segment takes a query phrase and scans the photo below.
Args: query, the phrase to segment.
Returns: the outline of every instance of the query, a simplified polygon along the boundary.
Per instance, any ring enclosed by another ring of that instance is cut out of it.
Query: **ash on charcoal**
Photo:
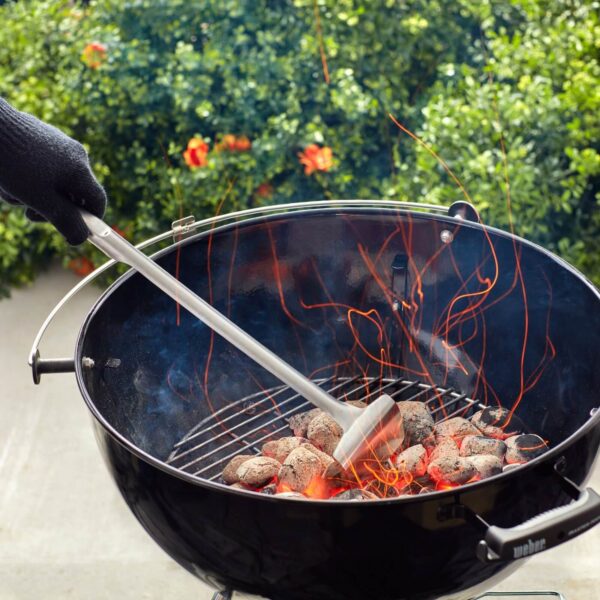
[[[237,476],[240,482],[255,488],[264,486],[272,480],[277,474],[281,466],[279,462],[274,459],[269,457],[258,456],[250,459],[242,463],[237,470]]]
[[[458,457],[460,453],[458,444],[455,442],[453,438],[449,437],[450,438],[442,438],[437,445],[433,449],[429,457],[429,462],[434,462],[440,458],[449,457]]]
[[[479,429],[486,436],[503,439],[523,430],[523,423],[513,414],[511,417],[510,411],[502,407],[486,407],[486,408],[474,414],[471,418],[471,423]]]
[[[311,443],[319,449],[328,454],[332,455],[340,440],[343,434],[343,430],[333,418],[325,412],[322,412],[311,420],[308,426],[306,436]]]
[[[340,464],[334,459],[325,469],[323,473],[323,477],[330,479],[334,479],[341,478],[345,477],[354,479],[353,474],[344,470]]]
[[[528,462],[544,453],[548,448],[543,439],[537,435],[533,434],[524,434],[511,437],[505,440],[507,448],[506,457],[507,464],[520,464]]]
[[[402,476],[407,474],[413,477],[419,477],[424,475],[427,470],[427,452],[425,448],[421,443],[407,448],[396,457],[395,466]]]
[[[427,445],[429,441],[433,441],[434,421],[426,406],[423,402],[415,401],[403,401],[398,403],[398,407],[403,419],[405,442],[411,446],[418,444]]]
[[[456,440],[460,440],[469,435],[479,435],[480,431],[470,422],[468,420],[461,417],[455,417],[439,423],[435,425],[435,434],[437,441],[441,438],[451,437]]]
[[[299,446],[305,449],[317,456],[321,462],[324,471],[326,471],[332,464],[336,462],[331,456],[320,450],[313,445],[305,441]]]
[[[427,471],[431,478],[436,482],[440,482],[452,484],[463,484],[467,482],[477,474],[475,466],[471,463],[470,459],[458,456],[444,456],[430,463],[428,467]]]
[[[379,497],[374,494],[368,491],[363,489],[356,488],[354,489],[350,489],[340,493],[332,498],[334,500],[363,500],[376,499]]]
[[[484,479],[500,473],[502,472],[502,459],[493,455],[477,454],[469,457],[469,462],[473,465],[476,470],[476,474],[479,478]]]
[[[281,467],[278,475],[280,484],[285,485],[293,491],[299,492],[305,490],[313,479],[321,474],[323,470],[322,464],[319,458],[313,453],[305,448],[298,447],[290,453]]]
[[[262,454],[273,458],[279,462],[283,463],[292,450],[298,447],[308,440],[300,437],[290,436],[265,443],[262,447]]]
[[[506,452],[507,447],[505,443],[499,439],[482,436],[466,436],[462,441],[460,449],[460,456],[487,455],[493,455],[502,460]]]
[[[323,412],[320,408],[315,408],[308,411],[296,414],[288,419],[288,423],[295,436],[305,438],[307,433],[308,426],[314,418]]]
[[[223,470],[222,475],[223,480],[228,484],[234,484],[239,482],[239,478],[237,474],[237,470],[243,463],[252,458],[255,458],[255,455],[238,455],[231,459]]]

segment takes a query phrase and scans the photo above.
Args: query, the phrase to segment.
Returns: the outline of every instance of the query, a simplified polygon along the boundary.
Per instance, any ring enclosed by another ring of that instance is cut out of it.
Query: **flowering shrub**
[[[136,242],[165,229],[181,214],[210,215],[224,199],[223,212],[258,204],[338,197],[378,197],[449,204],[462,196],[437,162],[419,145],[398,130],[388,113],[416,132],[445,160],[463,181],[490,224],[507,226],[500,131],[507,149],[514,215],[518,231],[567,257],[600,283],[598,186],[600,159],[597,151],[600,77],[595,41],[599,36],[596,2],[575,3],[565,0],[498,3],[487,0],[371,2],[364,0],[317,0],[321,33],[316,28],[314,0],[290,0],[286,2],[223,0],[97,0],[77,9],[67,0],[23,0],[0,5],[0,94],[16,106],[54,124],[86,144],[95,171],[110,196],[107,222],[117,224]],[[50,225],[30,225],[19,210],[0,207],[0,292],[29,280],[53,255],[65,256],[65,264],[79,256],[99,265],[103,260],[89,244],[70,249]]]

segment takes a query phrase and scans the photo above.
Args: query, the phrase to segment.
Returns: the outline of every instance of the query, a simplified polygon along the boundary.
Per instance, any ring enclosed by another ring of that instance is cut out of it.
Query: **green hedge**
[[[448,203],[462,196],[428,152],[399,131],[386,114],[391,112],[441,154],[464,182],[487,222],[507,227],[507,211],[500,132],[506,144],[514,221],[518,232],[562,254],[596,281],[600,281],[598,186],[600,167],[598,148],[600,75],[597,57],[598,3],[528,0],[522,2],[397,0],[101,0],[85,7],[58,0],[32,0],[0,5],[0,94],[17,106],[57,125],[87,145],[96,172],[110,195],[108,219],[136,241],[163,230],[181,214],[210,215],[222,200],[224,211],[260,204],[319,198],[377,197]],[[31,226],[17,210],[0,211],[0,291],[27,281],[54,255],[101,261],[91,247],[68,248],[50,226]],[[298,155],[312,144],[332,150],[333,166],[307,175]],[[203,140],[209,147],[205,165],[190,169],[182,154],[192,138]],[[251,149],[229,151],[227,134],[251,140]],[[319,43],[323,44],[330,81],[326,84]]]

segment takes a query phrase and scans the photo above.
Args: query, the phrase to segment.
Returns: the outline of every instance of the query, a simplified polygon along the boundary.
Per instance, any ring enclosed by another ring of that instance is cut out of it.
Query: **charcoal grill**
[[[74,370],[105,461],[128,506],[153,539],[181,565],[217,589],[239,591],[277,600],[357,600],[372,597],[388,600],[474,599],[524,563],[515,558],[559,544],[592,527],[600,518],[600,498],[585,486],[600,445],[600,293],[580,274],[558,257],[524,240],[470,220],[474,211],[463,205],[447,209],[387,201],[328,201],[254,209],[197,222],[188,219],[176,223],[173,232],[150,240],[161,242],[174,233],[175,244],[154,255],[159,263],[296,368],[346,399],[387,387],[400,402],[420,394],[438,418],[498,404],[514,409],[521,422],[549,442],[550,450],[519,468],[450,490],[363,502],[286,499],[230,488],[217,480],[224,459],[247,448],[256,451],[263,437],[285,432],[285,415],[302,410],[303,401],[185,312],[138,275],[129,271],[105,292],[88,314],[78,338],[74,359],[44,359],[37,350],[45,328],[70,297],[110,265],[89,276],[54,309],[35,340],[30,360],[36,382],[44,373]],[[359,315],[376,309],[378,326]],[[480,302],[481,288],[493,283]],[[340,305],[355,307],[352,315]]]
[[[191,474],[212,481],[218,481],[222,470],[230,459],[239,454],[259,453],[263,444],[271,439],[293,435],[286,420],[295,414],[310,410],[313,406],[288,387],[281,385],[249,395],[220,409],[196,425],[176,444],[166,463]],[[402,379],[353,377],[339,378],[333,376],[314,381],[339,400],[361,400],[368,403],[384,392],[397,401],[423,401],[437,423],[456,416],[467,417],[485,405],[452,389]]]

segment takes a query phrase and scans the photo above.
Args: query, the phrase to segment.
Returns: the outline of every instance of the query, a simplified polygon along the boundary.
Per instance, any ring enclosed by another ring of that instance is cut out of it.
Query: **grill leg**
[[[223,590],[217,592],[213,595],[212,600],[231,600],[232,598],[232,592],[231,592],[227,590]]]

